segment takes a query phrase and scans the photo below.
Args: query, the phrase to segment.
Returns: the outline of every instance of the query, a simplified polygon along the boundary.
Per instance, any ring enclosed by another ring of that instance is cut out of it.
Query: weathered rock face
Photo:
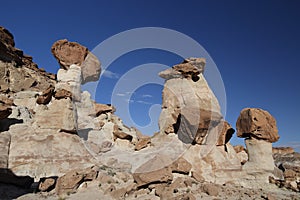
[[[219,129],[219,133],[220,132],[218,140],[216,145],[219,146],[227,144],[231,138],[235,131],[230,125],[228,122],[224,121],[223,121],[218,125]]]
[[[241,112],[236,124],[237,130],[237,136],[240,137],[244,138],[251,137],[259,139],[265,140],[272,143],[278,141],[279,138],[278,131],[276,124],[276,121],[272,115],[268,112],[264,110],[255,108],[246,108],[241,111]]]
[[[70,42],[65,39],[61,40],[59,40],[54,43],[51,49],[52,53],[59,63],[62,68],[62,69],[67,70],[72,66],[70,65],[76,65],[81,67],[82,69],[82,75],[81,73],[82,78],[82,82],[83,84],[87,82],[93,81],[97,81],[98,80],[101,73],[101,64],[97,57],[93,54],[89,52],[87,48],[75,42]]]
[[[58,83],[55,86],[55,98],[59,99],[69,97],[75,101],[80,101],[81,99],[81,67],[76,65],[71,65],[68,70],[60,69],[57,74],[57,79]]]
[[[38,130],[23,124],[17,124],[10,127],[9,133],[11,136],[11,140],[9,152],[9,163],[8,168],[12,170],[18,176],[28,175],[37,179],[44,177],[59,176],[67,172],[71,169],[80,168],[85,168],[93,165],[93,159],[90,153],[89,153],[80,139],[77,135],[61,132],[50,129],[40,129]]]
[[[134,180],[136,181],[139,187],[142,186],[147,185],[151,183],[158,183],[158,182],[162,183],[171,181],[173,178],[172,171],[173,170],[169,167],[172,162],[171,161],[168,157],[164,156],[157,156],[152,159],[148,161],[138,168],[133,175]]]
[[[67,99],[55,100],[48,106],[42,107],[40,109],[36,114],[35,119],[34,126],[38,129],[54,129],[52,130],[59,131],[76,132],[77,128],[77,117],[73,103],[68,97]]]
[[[0,134],[0,169],[4,169],[8,168],[8,162],[9,152],[10,144],[11,140],[10,135],[8,132],[3,132],[1,133]]]
[[[248,162],[242,167],[245,169],[250,170],[254,170],[261,169],[266,170],[273,171],[275,167],[274,161],[272,155],[272,143],[267,142],[263,140],[258,140],[253,138],[251,139],[246,139],[245,141],[247,149],[248,155]]]
[[[194,143],[201,144],[205,143],[206,137],[208,132],[212,127],[216,127],[220,122],[222,118],[218,101],[209,87],[203,75],[201,74],[204,70],[205,60],[200,58],[191,58],[185,60],[182,64],[176,65],[172,68],[164,71],[159,74],[162,78],[167,79],[164,86],[162,111],[159,120],[160,133],[177,133],[179,138],[185,143]]]
[[[49,86],[55,82],[55,75],[50,73],[45,72],[43,69],[39,69],[35,63],[33,62],[31,57],[23,54],[23,51],[14,47],[15,44],[13,36],[6,28],[0,27],[0,91],[6,93],[12,93],[20,91],[29,89],[34,90],[46,90]]]

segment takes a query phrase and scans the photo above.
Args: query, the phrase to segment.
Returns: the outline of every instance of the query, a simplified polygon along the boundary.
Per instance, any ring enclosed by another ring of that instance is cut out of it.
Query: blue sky
[[[0,24],[10,30],[15,36],[16,46],[33,57],[36,63],[50,72],[56,72],[59,68],[57,63],[51,54],[50,47],[58,39],[66,38],[71,41],[77,41],[92,50],[101,42],[114,35],[130,29],[142,27],[161,27],[175,30],[187,35],[203,46],[217,65],[225,85],[227,100],[227,121],[234,126],[240,111],[245,107],[256,107],[266,109],[276,118],[281,140],[274,145],[287,145],[297,147],[300,151],[300,133],[299,129],[300,119],[300,81],[299,77],[300,71],[300,14],[299,10],[300,2],[291,0],[287,1],[216,1],[129,1],[53,1],[6,1],[1,3]],[[112,91],[121,76],[134,67],[148,63],[157,63],[168,66],[181,62],[182,58],[169,52],[151,49],[145,49],[131,52],[120,57],[112,63],[99,85],[96,98],[98,102],[110,103]],[[149,84],[139,88],[135,92],[130,94],[131,98],[124,101],[124,106],[129,106],[131,115],[136,124],[143,126],[149,123],[151,118],[157,121],[159,109],[156,105],[161,103],[161,85]],[[124,98],[128,90],[118,94],[120,98]],[[232,143],[239,143],[244,141],[233,138]],[[153,115],[147,116],[149,107]],[[137,78],[144,79],[143,75]]]

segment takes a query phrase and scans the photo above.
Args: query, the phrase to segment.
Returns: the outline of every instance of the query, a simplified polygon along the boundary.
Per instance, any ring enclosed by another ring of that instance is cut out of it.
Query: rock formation
[[[76,65],[81,66],[82,70],[80,71],[82,71],[81,76],[82,74],[82,83],[84,83],[92,81],[97,81],[99,78],[101,71],[100,62],[97,57],[90,52],[87,48],[75,42],[70,42],[65,39],[58,41],[54,43],[51,49],[52,52],[54,56],[58,61],[62,69],[66,70],[70,68],[72,64]]]
[[[221,122],[222,118],[218,101],[209,87],[202,73],[204,71],[205,59],[201,58],[188,58],[183,61],[183,63],[176,65],[171,68],[164,71],[158,75],[166,80],[163,91],[163,96],[162,111],[159,120],[159,125],[161,134],[176,133],[181,141],[185,143],[190,143],[205,144],[209,130],[217,126]]]
[[[267,183],[269,180],[269,176],[281,177],[282,175],[279,170],[275,167],[274,160],[272,156],[272,142],[276,142],[279,138],[278,132],[275,119],[271,115],[270,113],[261,109],[251,108],[244,108],[241,112],[236,124],[238,137],[246,138],[245,140],[248,156],[248,161],[243,165],[243,169],[249,174],[253,175],[256,180],[262,179]]]
[[[18,91],[29,90],[42,91],[47,89],[52,83],[53,85],[55,81],[55,75],[50,73],[45,72],[45,70],[38,68],[36,64],[32,61],[32,57],[25,55],[22,50],[16,48],[13,35],[6,29],[0,26],[0,87],[1,85],[0,92],[5,93],[20,92]]]
[[[12,35],[7,29],[0,27],[0,187],[0,199],[39,199],[43,198],[98,199],[220,199],[236,197],[241,198],[271,199],[275,196],[280,199],[288,197],[296,199],[300,196],[290,191],[299,191],[299,171],[298,154],[290,151],[274,150],[275,165],[272,156],[272,143],[279,139],[275,120],[268,112],[258,109],[246,109],[242,111],[237,123],[237,135],[246,139],[247,150],[243,146],[233,147],[230,143],[234,130],[221,114],[219,104],[204,77],[205,58],[190,58],[158,74],[166,80],[163,92],[163,104],[159,122],[160,132],[151,137],[143,135],[135,127],[127,127],[115,113],[116,108],[109,104],[100,104],[91,99],[89,92],[82,90],[82,84],[91,81],[97,81],[101,73],[100,61],[85,47],[77,43],[60,40],[54,43],[51,50],[61,67],[55,76],[38,68],[29,56],[25,56],[22,51],[17,49]],[[276,187],[288,187],[288,192]]]

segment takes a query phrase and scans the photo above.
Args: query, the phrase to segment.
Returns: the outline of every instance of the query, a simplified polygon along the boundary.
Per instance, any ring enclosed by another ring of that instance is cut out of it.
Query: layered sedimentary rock
[[[0,28],[0,51],[4,51],[0,58],[3,63],[1,70],[5,72],[1,80],[0,115],[0,198],[13,199],[20,195],[12,197],[7,195],[3,182],[27,188],[32,187],[37,191],[48,192],[51,198],[63,198],[67,195],[71,198],[108,199],[180,199],[224,198],[224,196],[246,198],[271,199],[273,194],[251,188],[269,188],[276,186],[267,184],[269,179],[271,183],[299,192],[299,155],[289,150],[278,150],[274,152],[276,166],[284,172],[282,177],[272,160],[272,143],[279,138],[275,121],[266,111],[255,109],[242,111],[237,126],[239,136],[246,137],[246,151],[243,146],[233,147],[229,141],[235,130],[222,118],[218,102],[202,74],[205,67],[205,60],[201,58],[189,58],[167,70],[161,72],[160,76],[166,79],[163,95],[163,105],[160,121],[161,132],[152,136],[145,136],[133,127],[127,127],[119,117],[114,114],[116,108],[109,104],[100,104],[91,99],[89,92],[81,90],[81,84],[98,79],[100,72],[100,61],[84,47],[76,43],[61,40],[54,44],[52,50],[61,66],[56,77],[49,74],[35,66],[30,59],[14,47],[13,36],[6,30]],[[282,194],[280,189],[278,198],[283,198],[287,193]],[[27,199],[41,194],[28,194]],[[46,198],[43,192],[40,198]],[[79,196],[72,196],[75,191]],[[3,80],[7,81],[2,86]]]
[[[162,111],[159,120],[159,125],[161,134],[176,133],[183,143],[191,143],[204,144],[208,133],[210,129],[217,126],[220,122],[222,118],[218,101],[208,85],[202,73],[204,71],[205,59],[201,58],[190,58],[183,61],[183,63],[176,65],[171,68],[159,73],[159,75],[166,80],[163,91],[163,96]]]

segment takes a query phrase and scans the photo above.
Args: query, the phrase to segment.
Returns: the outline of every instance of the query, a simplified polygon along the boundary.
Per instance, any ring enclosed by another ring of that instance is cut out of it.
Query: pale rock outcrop
[[[55,100],[53,101],[47,106],[42,107],[40,111],[35,114],[35,119],[34,126],[38,129],[52,129],[56,131],[62,130],[61,131],[73,132],[75,133],[77,129],[77,116],[75,108],[73,103],[71,99],[67,98],[65,99]]]
[[[41,93],[36,91],[26,90],[28,91],[21,91],[13,94],[14,104],[19,107],[19,106],[23,106],[28,108],[30,110],[35,110],[36,108],[36,103],[37,99]]]
[[[159,126],[161,134],[177,133],[180,140],[186,143],[191,143],[204,144],[206,141],[207,134],[211,128],[216,127],[222,119],[220,108],[218,101],[208,85],[202,73],[204,71],[205,59],[201,58],[192,58],[184,60],[184,62],[162,72],[158,75],[166,80],[163,91],[163,96],[162,111],[159,120]]]
[[[12,172],[19,176],[28,175],[38,180],[43,177],[60,176],[72,169],[79,168],[85,168],[93,165],[94,159],[91,154],[87,150],[85,145],[80,138],[76,135],[58,131],[53,129],[34,129],[34,127],[24,124],[17,124],[10,126],[9,133],[11,135],[11,139],[9,153],[9,163],[8,168],[12,170]]]
[[[8,167],[9,150],[10,147],[11,137],[8,131],[0,133],[0,169],[7,169]]]
[[[55,86],[55,94],[54,96],[59,99],[63,98],[68,97],[72,94],[71,98],[75,101],[80,101],[81,99],[81,67],[74,64],[70,66],[68,70],[60,69],[59,70],[57,75],[57,79],[58,83]],[[65,97],[62,95],[65,94]]]
[[[275,167],[274,160],[272,156],[272,143],[267,142],[263,140],[258,140],[254,138],[250,138],[252,139],[246,139],[245,141],[248,154],[248,161],[243,167],[244,170],[260,170],[273,171]]]

